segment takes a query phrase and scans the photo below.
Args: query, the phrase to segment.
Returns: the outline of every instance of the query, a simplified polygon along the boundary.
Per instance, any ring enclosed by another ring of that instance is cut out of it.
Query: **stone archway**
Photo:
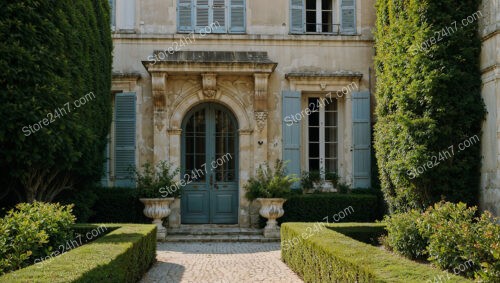
[[[254,165],[262,162],[267,161],[267,98],[268,78],[275,68],[277,64],[269,60],[264,52],[239,52],[240,54],[233,52],[210,52],[192,52],[184,51],[177,54],[184,59],[180,62],[174,56],[155,63],[147,61],[142,62],[152,77],[152,93],[154,104],[154,163],[163,160],[168,160],[177,166],[181,166],[181,147],[182,123],[183,119],[190,109],[196,105],[208,102],[215,102],[225,106],[235,114],[239,127],[239,199],[238,223],[240,227],[250,227],[249,203],[244,197],[243,185],[253,173]],[[174,204],[168,226],[177,227],[181,222],[180,204]],[[226,61],[219,59],[227,56],[233,56]]]

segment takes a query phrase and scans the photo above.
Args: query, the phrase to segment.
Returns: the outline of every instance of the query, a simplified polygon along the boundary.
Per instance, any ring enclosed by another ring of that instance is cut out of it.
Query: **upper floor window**
[[[212,33],[245,33],[245,0],[178,0],[177,13],[177,26],[179,32],[183,32],[200,31],[209,27]]]
[[[318,33],[341,34],[356,34],[355,1],[357,0],[291,0],[290,19],[291,33],[301,34],[304,33]]]
[[[122,32],[129,32],[134,31],[135,27],[135,4],[136,6],[135,0],[109,0],[110,10],[110,15],[111,27],[113,31]]]

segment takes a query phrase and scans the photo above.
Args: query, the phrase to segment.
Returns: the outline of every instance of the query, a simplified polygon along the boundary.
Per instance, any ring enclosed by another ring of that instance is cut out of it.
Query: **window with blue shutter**
[[[341,19],[341,32],[344,34],[355,34],[356,32],[356,13],[355,4],[356,0],[340,0],[341,2],[341,11],[340,15]]]
[[[115,125],[114,140],[115,149],[114,162],[115,186],[120,187],[134,187],[136,182],[132,180],[133,176],[131,169],[136,167],[135,157],[136,141],[136,96],[134,92],[116,94],[115,100],[114,123]]]
[[[336,35],[341,34],[356,34],[355,4],[355,0],[290,0],[290,33],[295,34],[313,33],[332,34]],[[339,6],[334,6],[336,2]]]
[[[369,188],[371,184],[370,180],[371,166],[371,158],[370,154],[371,150],[371,128],[370,95],[370,91],[364,91],[362,92],[352,92],[352,136],[353,142],[352,149],[353,157],[352,155],[353,163],[353,181],[352,188]]]
[[[245,9],[245,0],[228,0],[230,1],[229,12],[229,32],[234,33],[244,33],[245,31],[246,16]]]
[[[305,20],[305,12],[304,1],[306,0],[291,0],[290,5],[290,21],[291,33],[304,33]]]
[[[245,33],[245,28],[246,0],[178,0],[177,13],[177,23],[179,32],[187,32],[196,31],[203,35],[214,33]]]
[[[181,32],[189,32],[193,31],[193,17],[192,0],[180,0],[178,1],[177,12],[177,21],[178,31]]]
[[[300,153],[301,133],[300,128],[301,126],[299,121],[293,118],[294,115],[301,112],[301,93],[298,91],[283,91],[282,96],[282,111],[283,122],[282,126],[283,144],[283,160],[288,162],[287,165],[287,170],[289,174],[294,174],[298,177],[301,177],[301,162]],[[298,189],[299,185],[298,182],[293,187]]]

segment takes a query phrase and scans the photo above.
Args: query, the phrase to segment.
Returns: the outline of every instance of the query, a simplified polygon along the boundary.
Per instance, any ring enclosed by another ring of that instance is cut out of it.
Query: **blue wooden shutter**
[[[372,185],[370,183],[371,163],[370,153],[371,149],[371,124],[370,120],[371,116],[370,107],[370,91],[365,91],[361,92],[352,92],[352,119],[353,147],[352,145],[353,153],[353,188],[368,188]]]
[[[283,139],[283,160],[288,161],[287,168],[289,174],[295,174],[299,178],[301,174],[301,160],[300,155],[301,133],[300,128],[301,126],[299,121],[292,119],[294,115],[301,112],[301,106],[300,99],[302,94],[298,91],[283,91],[282,95],[283,119],[282,129]],[[298,189],[299,183],[295,183],[293,187]]]
[[[305,23],[305,6],[304,1],[306,0],[290,0],[290,32],[293,33],[304,33]]]
[[[356,0],[341,0],[341,32],[344,34],[355,34],[356,32],[356,13],[355,4]]]
[[[193,19],[192,15],[193,11],[192,6],[192,0],[178,0],[177,13],[177,23],[178,31],[181,32],[189,32],[193,31],[193,23],[192,19]]]
[[[136,3],[135,0],[121,0],[119,3],[120,6],[118,8],[121,21],[120,20],[121,26],[118,26],[119,29],[128,30],[134,30],[135,28],[135,7]]]
[[[120,187],[134,187],[136,182],[132,180],[133,175],[130,171],[131,168],[135,168],[136,163],[135,161],[136,127],[136,97],[134,92],[122,93],[116,95],[115,100],[115,157],[114,167],[115,169],[115,186]]]
[[[227,27],[226,20],[226,7],[225,0],[212,0],[211,11],[211,19],[209,24],[212,33],[225,33],[227,32],[226,25]]]
[[[229,12],[229,18],[230,16],[229,25],[229,32],[234,33],[244,33],[245,31],[246,15],[245,4],[245,0],[228,0],[230,1]]]
[[[196,32],[198,32],[205,29],[205,27],[209,26],[210,16],[209,17],[210,11],[209,0],[194,0],[196,1],[195,10],[195,22],[196,20],[195,28]]]

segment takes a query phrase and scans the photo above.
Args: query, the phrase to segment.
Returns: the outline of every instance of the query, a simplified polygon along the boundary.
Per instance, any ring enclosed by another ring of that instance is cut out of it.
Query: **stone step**
[[[246,228],[232,228],[234,227],[228,228],[209,228],[201,227],[197,228],[189,227],[182,227],[178,228],[171,228],[167,229],[168,235],[223,235],[262,235],[263,233],[262,229]]]
[[[278,238],[266,238],[262,235],[176,235],[168,234],[165,239],[158,241],[165,242],[278,242],[281,240]]]

